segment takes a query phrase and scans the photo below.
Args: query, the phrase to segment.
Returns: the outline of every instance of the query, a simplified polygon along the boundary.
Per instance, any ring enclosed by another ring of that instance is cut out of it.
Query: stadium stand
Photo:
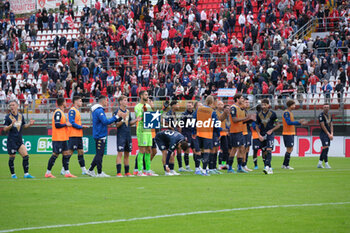
[[[32,107],[54,103],[49,99],[61,96],[71,99],[73,95],[82,95],[87,103],[92,102],[100,95],[106,95],[113,100],[123,94],[135,99],[139,91],[146,88],[156,99],[162,100],[166,98],[190,100],[217,93],[219,88],[236,88],[238,92],[249,95],[273,98],[276,105],[280,104],[285,98],[295,98],[301,106],[314,105],[321,105],[325,102],[350,104],[350,81],[349,51],[350,40],[349,21],[350,7],[347,1],[303,1],[299,0],[255,1],[183,0],[165,1],[159,0],[154,6],[146,1],[129,1],[129,5],[119,4],[112,0],[102,2],[96,1],[92,7],[63,4],[56,10],[44,9],[24,17],[10,16],[6,18],[2,10],[0,17],[0,59],[1,81],[0,101],[1,105],[14,98],[18,99],[23,105]]]

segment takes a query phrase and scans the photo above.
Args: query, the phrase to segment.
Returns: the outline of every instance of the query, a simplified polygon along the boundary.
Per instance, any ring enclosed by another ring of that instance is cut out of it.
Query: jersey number
[[[171,136],[175,133],[171,131],[165,131],[165,134]]]

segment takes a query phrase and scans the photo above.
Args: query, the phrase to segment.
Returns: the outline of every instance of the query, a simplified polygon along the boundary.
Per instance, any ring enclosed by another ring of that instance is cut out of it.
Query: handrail
[[[313,27],[321,21],[324,21],[324,25],[325,23],[326,25],[323,29],[330,28],[326,26],[328,25],[330,25],[334,23],[333,20],[341,20],[345,18],[343,17],[332,17],[322,18],[312,17],[308,22],[299,29],[293,34],[288,38],[292,40],[297,39],[302,39],[302,37],[309,33],[309,29]],[[303,36],[300,36],[301,35]]]

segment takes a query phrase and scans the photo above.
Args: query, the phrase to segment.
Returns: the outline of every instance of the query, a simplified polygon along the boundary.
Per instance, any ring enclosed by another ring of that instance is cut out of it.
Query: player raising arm
[[[25,121],[24,116],[18,112],[18,103],[14,100],[9,101],[9,102],[10,113],[5,116],[4,131],[8,133],[7,145],[7,149],[9,156],[9,160],[8,164],[10,169],[11,175],[12,178],[16,179],[17,177],[15,173],[14,167],[14,163],[16,152],[17,152],[22,156],[23,160],[22,164],[24,171],[24,178],[35,178],[28,173],[29,165],[29,156],[26,148],[23,143],[22,136],[22,128],[28,128],[34,124],[34,120],[30,120],[30,122],[26,124]]]

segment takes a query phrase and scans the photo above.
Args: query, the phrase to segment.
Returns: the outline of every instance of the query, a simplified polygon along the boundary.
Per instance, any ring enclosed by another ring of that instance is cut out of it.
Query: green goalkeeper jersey
[[[142,134],[152,134],[152,129],[144,129],[144,104],[138,103],[135,107],[135,116],[136,118],[140,117],[143,119],[137,123],[137,135]],[[153,111],[150,105],[149,104],[145,104],[147,111]]]

